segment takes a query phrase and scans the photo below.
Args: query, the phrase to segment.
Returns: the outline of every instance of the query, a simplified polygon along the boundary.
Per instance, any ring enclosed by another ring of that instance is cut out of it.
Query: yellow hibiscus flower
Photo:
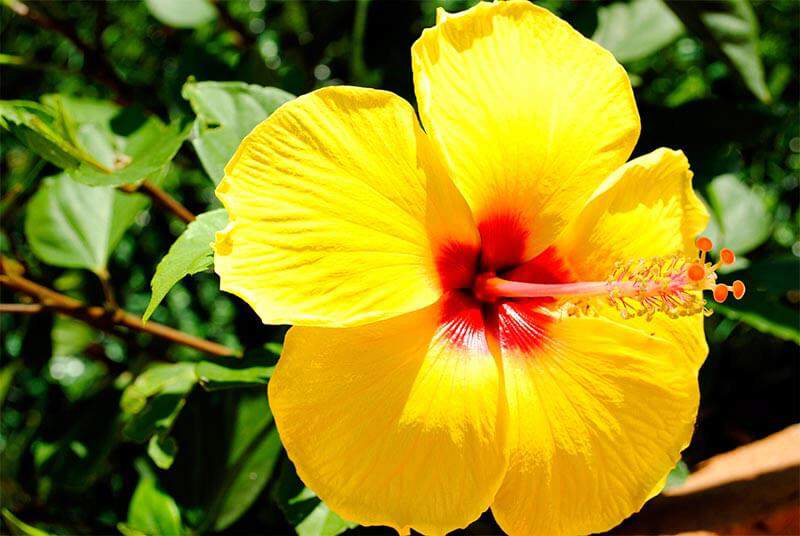
[[[706,262],[707,238],[697,242],[703,253],[698,260],[694,237],[706,226],[707,213],[692,190],[688,162],[681,152],[662,148],[625,164],[639,136],[640,122],[627,74],[610,54],[546,10],[522,1],[480,4],[458,15],[439,13],[437,22],[412,47],[415,88],[423,130],[411,105],[390,92],[350,87],[323,88],[285,104],[246,138],[228,165],[217,191],[232,221],[215,239],[215,265],[223,289],[244,298],[268,324],[293,324],[269,388],[270,404],[285,448],[303,481],[335,511],[355,522],[437,534],[465,526],[491,507],[498,524],[510,534],[575,534],[609,530],[658,492],[691,436],[698,404],[697,372],[708,351],[703,333],[702,289],[714,289],[718,300],[730,291],[740,298],[744,285],[716,285],[716,265]]]

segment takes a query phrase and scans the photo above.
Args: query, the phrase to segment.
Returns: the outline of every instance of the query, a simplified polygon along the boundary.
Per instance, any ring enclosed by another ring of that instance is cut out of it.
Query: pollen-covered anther
[[[702,313],[706,315],[712,314],[703,297],[703,291],[711,291],[716,302],[724,302],[731,293],[735,299],[740,299],[745,293],[744,283],[737,280],[731,285],[717,283],[717,269],[721,266],[733,263],[736,257],[731,250],[721,249],[719,262],[713,264],[706,261],[706,255],[714,246],[707,237],[701,237],[696,242],[699,250],[697,258],[688,258],[679,254],[668,256],[617,262],[606,281],[577,281],[566,283],[535,283],[506,280],[498,277],[492,272],[481,274],[475,279],[473,294],[480,301],[493,302],[501,298],[556,298],[570,311],[577,310],[577,306],[586,307],[590,300],[605,297],[611,305],[615,307],[623,318],[643,316],[650,320],[658,311],[674,318]]]

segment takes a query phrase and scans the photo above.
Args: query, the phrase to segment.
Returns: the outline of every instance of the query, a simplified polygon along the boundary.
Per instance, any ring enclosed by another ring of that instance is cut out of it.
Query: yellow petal
[[[226,167],[226,175],[216,191],[232,218],[228,228],[217,235],[215,246],[215,269],[220,276],[222,289],[240,296],[252,306],[265,323],[329,326],[357,325],[420,309],[433,303],[442,295],[431,249],[444,233],[441,229],[446,219],[464,241],[477,236],[467,206],[436,159],[410,105],[390,92],[336,86],[317,91],[287,103],[250,133]]]
[[[509,441],[511,452],[507,476],[491,507],[498,522],[508,534],[584,534],[606,531],[640,508],[679,459],[681,450],[689,444],[699,401],[696,370],[672,343],[601,318],[568,318],[543,325],[514,303],[502,306],[511,309],[500,315],[499,328],[510,416]],[[521,333],[538,333],[538,345],[519,344]]]
[[[412,49],[415,89],[423,125],[447,163],[452,177],[472,209],[484,240],[483,256],[496,257],[496,265],[508,265],[527,260],[550,244],[607,175],[626,161],[639,135],[639,119],[628,77],[610,53],[585,38],[548,11],[526,2],[512,1],[492,4],[482,3],[458,15],[439,15],[436,27],[425,30]],[[509,238],[507,230],[497,231],[497,219],[511,225],[524,246],[519,258],[509,258],[501,243]]]
[[[459,310],[464,302],[455,297],[445,303],[374,324],[349,328],[322,328],[294,327],[288,333],[281,359],[268,387],[270,403],[282,441],[302,480],[335,511],[349,520],[368,525],[389,525],[402,532],[410,527],[427,534],[441,534],[470,523],[488,508],[501,482],[507,461],[505,434],[507,418],[499,366],[487,347],[479,304]]]
[[[557,246],[579,278],[603,280],[612,272],[615,262],[675,254],[695,256],[694,238],[707,226],[708,213],[692,188],[692,176],[688,161],[682,152],[662,148],[630,161],[618,169],[610,176],[558,242]]]
[[[692,176],[688,161],[682,152],[662,148],[631,161],[611,174],[574,222],[559,240],[556,247],[579,280],[605,280],[612,271],[615,262],[677,254],[693,257],[696,253],[695,238],[707,225],[708,213],[692,188]],[[698,367],[706,357],[708,350],[703,331],[703,318],[701,314],[672,320],[659,312],[651,321],[641,318],[626,320],[629,325],[674,341]],[[619,320],[619,315],[615,309],[600,307],[604,315]]]

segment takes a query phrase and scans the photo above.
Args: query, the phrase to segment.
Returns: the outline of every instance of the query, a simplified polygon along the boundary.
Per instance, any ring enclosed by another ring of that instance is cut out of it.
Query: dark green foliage
[[[0,496],[3,534],[196,534],[200,533],[334,535],[352,528],[303,485],[282,450],[265,394],[285,329],[263,325],[245,304],[221,291],[211,267],[210,241],[228,219],[213,193],[237,144],[255,125],[289,99],[324,85],[343,83],[389,89],[414,103],[409,48],[423,28],[433,24],[437,5],[456,12],[473,2],[276,2],[264,0],[148,0],[144,2],[30,2],[31,6],[74,34],[74,41],[1,8],[0,149],[2,180],[0,254],[24,263],[29,278],[95,306],[109,301],[109,284],[121,308],[240,351],[244,357],[216,358],[139,333],[104,334],[78,321],[50,315],[1,314],[2,352],[0,363]],[[698,461],[797,422],[800,256],[798,199],[800,175],[799,3],[794,0],[698,2],[622,0],[595,3],[543,0],[542,4],[614,52],[630,73],[642,117],[643,133],[634,157],[663,145],[684,150],[693,166],[696,187],[710,208],[714,220],[706,233],[741,257],[725,279],[741,278],[749,284],[746,299],[721,305],[706,323],[711,354],[701,373],[702,403],[697,433],[667,485],[677,485]],[[200,216],[189,227],[134,189],[146,178]],[[2,303],[19,302],[19,297],[4,289]]]

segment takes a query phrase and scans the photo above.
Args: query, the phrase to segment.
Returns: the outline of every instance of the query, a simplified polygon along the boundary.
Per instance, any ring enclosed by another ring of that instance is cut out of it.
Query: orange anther
[[[734,298],[738,300],[742,298],[746,292],[746,288],[744,283],[740,280],[733,281],[732,287]]]
[[[696,242],[696,246],[700,251],[704,252],[708,252],[712,250],[713,244],[711,240],[707,237],[702,237],[697,238]]]
[[[696,282],[703,280],[706,276],[705,269],[699,264],[690,264],[687,270],[687,275],[690,280]]]
[[[727,264],[729,265],[735,263],[735,255],[732,250],[728,249],[729,248],[725,248],[720,251],[720,258],[723,264]]]
[[[723,303],[727,298],[729,291],[728,287],[723,284],[719,284],[715,286],[713,291],[713,295],[716,302]]]

